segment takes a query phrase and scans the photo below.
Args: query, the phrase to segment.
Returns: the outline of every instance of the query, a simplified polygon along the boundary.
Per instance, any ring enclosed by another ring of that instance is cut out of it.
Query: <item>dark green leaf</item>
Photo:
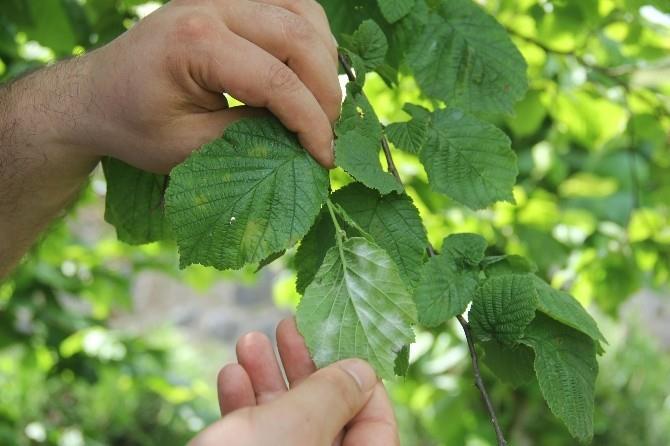
[[[539,300],[538,309],[552,318],[581,332],[589,336],[595,341],[607,342],[598,327],[596,322],[576,299],[567,293],[555,289],[538,277],[533,275],[533,281],[538,294]]]
[[[538,304],[538,297],[531,277],[522,275],[503,275],[489,278],[483,281],[477,289],[469,315],[469,320],[474,337],[482,341],[495,340],[504,344],[512,344],[521,338],[525,329],[535,316],[535,311]]]
[[[533,363],[534,359],[534,351],[527,346],[519,344],[510,346],[491,340],[491,341],[481,343],[484,353],[483,362],[498,378],[506,382],[514,387],[518,387],[531,381],[534,377]]]
[[[414,6],[415,0],[377,0],[381,12],[389,23],[393,23],[403,18],[411,11]]]
[[[167,183],[167,176],[149,173],[135,168],[121,161],[111,158],[105,158],[102,162],[103,169],[107,183],[107,191],[105,205],[105,220],[116,228],[118,239],[130,244],[143,244],[171,238],[169,227],[164,217],[163,196]]]
[[[477,270],[461,268],[451,254],[447,252],[430,258],[427,263],[423,266],[419,282],[415,290],[415,299],[420,323],[430,327],[439,325],[451,318],[464,312],[469,302],[473,299],[477,285]]]
[[[296,290],[303,295],[305,290],[312,281],[322,263],[328,250],[335,245],[335,228],[326,209],[324,209],[318,216],[316,222],[302,240],[296,252],[295,259],[295,265],[297,273],[296,286]]]
[[[529,325],[522,342],[531,347],[535,353],[534,366],[542,393],[553,413],[564,422],[573,436],[583,442],[589,442],[593,436],[594,388],[598,368],[595,343],[591,338],[542,314],[538,314],[537,318]]]
[[[414,40],[407,57],[408,63],[424,93],[430,97],[446,101],[449,106],[456,106],[475,113],[493,114],[498,113],[512,114],[515,101],[522,98],[527,88],[525,61],[501,25],[471,0],[449,0],[440,3],[439,14],[432,14],[420,34]]]
[[[428,174],[431,186],[435,190],[446,194],[473,209],[480,209],[500,200],[514,202],[512,191],[518,172],[515,153],[511,150],[509,138],[500,130],[494,126],[456,109],[437,110],[433,115],[433,125],[435,129],[427,140],[420,157]]]
[[[335,146],[335,161],[337,165],[343,169],[354,178],[369,187],[376,189],[383,194],[387,194],[394,191],[399,192],[403,192],[403,187],[394,177],[391,173],[384,171],[379,158],[380,144],[380,140],[371,138],[355,131],[350,131],[337,139]]]
[[[373,108],[359,86],[350,82],[346,86],[347,93],[343,103],[340,117],[335,127],[335,132],[337,136],[342,136],[349,132],[354,131],[366,137],[379,141],[382,135],[382,128],[378,118]],[[379,143],[377,143],[377,150],[379,147]]]
[[[364,62],[366,69],[373,70],[384,62],[385,57],[388,50],[388,42],[384,33],[377,23],[373,20],[368,19],[362,22],[352,36],[345,41],[347,48],[359,55]]]
[[[477,234],[467,233],[451,234],[443,240],[442,250],[449,253],[457,262],[461,262],[470,266],[478,266],[484,257],[485,251],[487,247],[487,242],[483,237]]]
[[[376,244],[386,251],[396,263],[403,278],[409,286],[414,286],[418,280],[427,244],[427,237],[420,216],[411,199],[405,194],[389,194],[383,196],[359,183],[354,183],[336,191],[333,195],[332,200],[343,208],[355,223],[372,236]]]
[[[483,259],[482,264],[486,275],[489,276],[509,274],[524,274],[537,272],[538,268],[533,262],[519,255],[500,255]]]
[[[177,238],[181,256],[180,263],[182,267],[195,263],[213,266],[219,269],[240,268],[246,263],[260,262],[268,256],[293,245],[308,232],[328,192],[328,174],[302,148],[294,135],[287,130],[275,118],[253,118],[239,121],[228,127],[223,137],[205,145],[173,170],[166,198],[166,212]]]
[[[397,376],[406,376],[409,368],[409,359],[410,345],[404,345],[401,349],[397,354],[394,367],[394,371]]]

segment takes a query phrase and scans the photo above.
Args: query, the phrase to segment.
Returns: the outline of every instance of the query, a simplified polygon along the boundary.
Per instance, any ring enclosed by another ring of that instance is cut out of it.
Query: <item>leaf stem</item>
[[[402,185],[402,181],[391,154],[388,140],[385,134],[381,137],[381,145],[387,162],[388,170],[396,179]],[[338,53],[338,58],[346,74],[349,81],[356,82],[356,76],[346,55],[342,53]],[[361,90],[361,94],[365,96],[365,95]]]
[[[457,319],[463,329],[468,347],[474,372],[475,384],[479,391],[483,399],[496,435],[498,446],[508,446],[500,425],[491,399],[481,376],[478,357],[475,347],[469,324],[460,314]],[[388,142],[384,134],[381,141],[381,145],[387,161],[389,171],[402,185],[402,182],[392,157]],[[356,77],[347,58],[343,53],[338,53],[339,60],[350,82],[356,82]],[[337,232],[341,231],[333,210],[333,205],[328,198],[327,204],[335,225]],[[428,255],[431,257],[437,255],[433,247],[429,242],[427,249]],[[338,237],[338,244],[342,240]],[[342,250],[340,246],[341,255],[343,256]]]
[[[344,232],[340,226],[335,212],[334,206],[330,198],[327,198],[326,203],[327,207],[335,228],[336,238],[337,245],[339,250],[341,259],[344,266],[344,255],[343,246]]]

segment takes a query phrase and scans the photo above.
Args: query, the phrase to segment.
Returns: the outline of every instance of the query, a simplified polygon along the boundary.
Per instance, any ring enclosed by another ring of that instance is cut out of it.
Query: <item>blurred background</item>
[[[670,100],[670,3],[666,0],[492,0],[479,2],[509,30],[529,64],[530,91],[517,107],[516,116],[497,123],[511,136],[521,169],[515,192],[517,205],[501,204],[476,213],[428,190],[425,174],[414,157],[396,153],[401,173],[425,221],[433,245],[452,232],[480,232],[497,251],[528,255],[552,284],[570,291],[593,313],[610,343],[599,359],[594,445],[670,445]],[[257,329],[272,335],[278,319],[291,313],[299,297],[295,292],[291,253],[260,271],[221,272],[197,266],[178,271],[175,245],[165,243],[134,247],[117,242],[113,228],[103,221],[105,181],[97,170],[77,204],[48,231],[11,277],[0,283],[0,445],[181,445],[218,415],[214,379],[220,366],[234,359],[234,341],[244,332]],[[468,354],[459,329],[455,325],[443,333],[420,332],[411,353],[409,377],[389,383],[405,445],[494,445],[493,433],[473,381]],[[54,60],[80,55],[113,39],[161,4],[134,0],[0,0],[0,81],[6,81]],[[512,389],[484,373],[511,445],[571,445],[575,442],[548,410],[536,385]],[[400,107],[405,101],[422,102],[412,77],[401,76],[399,89],[392,90],[372,74],[365,89],[383,121],[407,120]],[[335,184],[345,177],[334,171]]]

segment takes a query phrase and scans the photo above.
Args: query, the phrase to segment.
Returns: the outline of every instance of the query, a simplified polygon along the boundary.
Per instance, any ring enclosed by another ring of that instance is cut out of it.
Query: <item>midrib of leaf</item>
[[[326,205],[335,228],[336,236],[336,242],[338,249],[343,272],[341,280],[338,287],[338,292],[334,295],[338,295],[344,285],[347,288],[349,297],[345,302],[345,306],[342,312],[342,319],[346,314],[346,310],[350,302],[358,320],[356,327],[356,331],[360,325],[367,340],[371,337],[361,322],[363,319],[359,313],[357,306],[353,303],[353,293],[356,287],[350,286],[348,278],[351,275],[355,275],[362,280],[377,290],[382,294],[386,294],[375,283],[371,282],[353,270],[347,267],[348,262],[345,259],[343,241],[344,235],[336,216],[337,210],[329,197],[326,201]],[[370,303],[367,304],[380,318],[385,319],[383,312],[381,312]],[[368,349],[375,357],[377,364],[381,362],[379,357],[374,349]],[[340,330],[338,337],[338,357],[340,350],[342,331]],[[379,333],[391,343],[395,341],[387,336],[381,329]],[[398,306],[395,302],[391,301],[392,305],[411,318],[403,309]],[[335,306],[335,299],[333,299],[333,303],[329,312],[330,317]],[[358,337],[354,336],[355,343]],[[343,325],[341,320],[340,325]]]

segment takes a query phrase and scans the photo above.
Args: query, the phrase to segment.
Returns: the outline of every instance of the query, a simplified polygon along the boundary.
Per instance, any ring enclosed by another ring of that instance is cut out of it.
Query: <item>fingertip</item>
[[[301,138],[301,143],[318,163],[326,169],[331,169],[335,167],[334,150],[334,141],[332,138],[327,142],[314,144],[302,137]]]
[[[256,402],[259,404],[269,401],[286,391],[286,384],[276,357],[273,346],[268,336],[260,332],[251,332],[239,338],[236,348],[237,356],[239,364],[245,369],[251,381],[256,397]]]
[[[288,381],[292,387],[296,385],[317,370],[311,358],[303,337],[299,332],[295,323],[295,319],[292,317],[282,320],[277,327],[277,345],[284,367]]]
[[[366,362],[357,358],[352,358],[337,362],[335,365],[343,370],[351,376],[356,382],[360,390],[365,393],[372,391],[377,382],[377,377],[373,368]]]
[[[271,343],[267,335],[258,331],[254,331],[245,334],[238,339],[236,346],[236,353],[239,361],[250,353],[252,354],[264,348],[265,346]]]
[[[220,411],[222,416],[241,408],[255,405],[255,398],[253,389],[250,378],[244,368],[238,364],[228,364],[219,371],[217,378],[217,388]]]
[[[288,317],[281,320],[278,324],[276,328],[276,334],[278,342],[282,339],[291,338],[299,334],[295,321],[294,317]]]

